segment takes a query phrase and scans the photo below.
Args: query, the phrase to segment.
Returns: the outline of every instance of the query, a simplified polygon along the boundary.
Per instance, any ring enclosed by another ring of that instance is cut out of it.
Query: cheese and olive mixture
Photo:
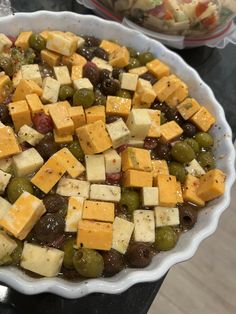
[[[38,35],[29,31],[20,33],[17,39],[0,34],[0,238],[0,265],[17,265],[30,273],[51,277],[63,274],[66,278],[112,276],[126,267],[147,267],[156,253],[174,248],[181,232],[192,228],[197,221],[198,211],[209,201],[221,196],[224,192],[225,174],[216,168],[212,148],[215,140],[208,132],[216,120],[208,110],[189,95],[187,84],[170,72],[170,67],[149,52],[139,52],[111,41],[90,36],[80,36],[67,32],[45,30]]]

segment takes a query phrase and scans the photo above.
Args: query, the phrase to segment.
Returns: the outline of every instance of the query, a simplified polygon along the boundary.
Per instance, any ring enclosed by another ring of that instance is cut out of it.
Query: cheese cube
[[[87,62],[86,58],[85,58],[79,54],[75,53],[72,54],[72,55],[68,57],[69,56],[63,56],[62,59],[62,64],[68,66],[70,68],[72,68],[74,66],[81,66],[83,69],[83,67]]]
[[[147,206],[147,207],[151,206],[155,206],[159,205],[159,192],[157,187],[143,187],[142,190],[142,203],[144,207]]]
[[[134,74],[138,74],[136,75],[140,76],[146,73],[148,70],[146,66],[143,66],[139,67],[132,69],[129,70],[129,73]]]
[[[172,207],[176,205],[177,201],[176,190],[176,177],[171,175],[159,174],[157,177],[157,183],[159,190],[159,202],[160,206],[168,207]]]
[[[130,169],[137,170],[147,171],[148,172],[152,170],[151,160],[150,151],[143,149],[131,147],[127,147],[121,154],[122,164],[122,171],[125,171]]]
[[[109,115],[115,115],[127,118],[130,112],[131,108],[131,100],[125,98],[112,96],[108,96],[107,98],[106,105],[106,114]]]
[[[26,80],[31,80],[33,81],[40,86],[42,86],[42,78],[40,73],[39,66],[38,64],[28,64],[26,65],[22,65],[21,68],[22,78]]]
[[[121,158],[117,152],[113,149],[109,149],[103,153],[105,161],[105,170],[107,174],[118,173],[121,171]]]
[[[151,210],[136,210],[133,212],[134,228],[134,241],[138,242],[142,242],[153,243],[155,240],[155,229],[154,212]]]
[[[31,31],[27,31],[25,32],[21,32],[18,36],[15,42],[15,46],[19,48],[25,49],[29,47],[29,40],[30,36],[34,33]]]
[[[156,94],[150,82],[146,80],[142,79],[139,78],[137,85],[136,93],[140,96],[140,102],[148,107],[150,107],[156,97]]]
[[[160,174],[164,174],[168,175],[169,173],[169,171],[167,163],[165,160],[154,160],[150,161],[152,162],[152,173],[154,178],[158,176]]]
[[[176,183],[176,191],[177,203],[181,203],[180,204],[184,202],[182,192],[182,187],[180,182],[178,180]]]
[[[158,59],[154,59],[146,64],[146,66],[149,72],[153,74],[153,75],[159,79],[160,79],[165,76],[169,76],[170,74],[170,68],[166,64],[162,62]]]
[[[105,185],[97,184],[93,184],[91,185],[90,194],[90,199],[95,200],[102,201],[115,202],[119,202],[121,197],[121,188],[118,186]]]
[[[87,78],[80,78],[82,79],[75,80],[73,81],[73,85],[76,90],[85,89],[93,90],[93,86],[89,79]]]
[[[99,106],[93,106],[89,108],[86,109],[85,112],[87,124],[92,123],[99,120],[103,121],[104,123],[106,122],[105,107],[101,105],[97,105]]]
[[[69,114],[74,124],[75,129],[86,124],[86,120],[84,111],[83,106],[73,106],[68,109]]]
[[[209,201],[219,197],[224,194],[225,188],[225,184],[226,176],[221,170],[217,169],[214,169],[209,171],[201,177],[200,178],[200,182],[199,187],[197,191],[198,196],[205,201]]]
[[[125,254],[129,245],[130,240],[134,229],[134,224],[131,222],[118,217],[115,217],[115,219],[113,225],[113,233],[112,248],[117,251],[121,253],[121,254]]]
[[[9,208],[5,215],[1,218],[0,222],[0,226],[4,228],[8,232],[14,235],[17,239],[23,240],[28,234],[34,226],[38,220],[46,211],[46,210],[42,201],[28,192],[23,192],[13,205]]]
[[[186,177],[183,187],[183,197],[184,201],[190,202],[198,206],[203,206],[205,205],[205,201],[200,197],[198,195],[198,191],[200,184],[200,180],[197,178],[189,174]]]
[[[193,159],[185,168],[189,174],[193,175],[191,176],[200,177],[202,174],[203,176],[206,172],[205,171],[200,165],[196,159]]]
[[[112,53],[119,48],[120,48],[120,45],[117,44],[113,42],[106,40],[102,40],[101,45],[100,43],[100,48],[104,49],[108,54],[111,54]]]
[[[58,159],[64,166],[68,174],[73,178],[75,178],[81,175],[85,170],[84,166],[78,161],[70,151],[70,150],[65,147],[66,148],[63,148],[55,154]]]
[[[50,67],[57,66],[60,64],[61,59],[61,55],[55,52],[49,51],[51,50],[44,49],[42,51],[41,49],[40,55],[42,60],[50,66]]]
[[[135,91],[137,86],[138,80],[138,76],[137,74],[127,73],[121,73],[119,78],[121,83],[121,89],[129,90],[131,91]]]
[[[0,159],[5,158],[10,156],[21,152],[21,149],[19,145],[15,136],[15,134],[12,128],[8,126],[4,127],[1,127],[0,130]]]
[[[3,158],[5,159],[0,159],[0,170],[4,171],[5,172],[10,173],[12,169],[12,158]]]
[[[154,210],[155,212],[155,219],[156,227],[171,226],[175,226],[179,225],[180,221],[179,220],[179,210],[178,208],[174,208],[162,207],[157,206]]]
[[[49,32],[49,30],[45,30],[39,33],[41,37],[42,36],[45,40],[46,41],[47,40]]]
[[[76,133],[78,137],[81,147],[84,153],[84,154],[88,155],[93,154],[100,153],[107,150],[108,149],[112,146],[112,143],[110,138],[105,128],[105,123],[100,120],[93,123],[80,127],[76,129]]]
[[[130,58],[130,54],[127,48],[125,47],[120,47],[115,50],[109,55],[109,63],[114,67],[122,68],[127,66],[129,63]]]
[[[188,86],[182,81],[180,81],[180,85],[165,101],[169,107],[175,108],[178,105],[188,96]]]
[[[123,186],[126,187],[135,187],[139,188],[144,187],[152,187],[152,180],[153,182],[152,174],[149,172],[140,171],[136,170],[128,170],[124,173],[123,178]]]
[[[24,245],[20,266],[23,268],[31,271],[45,277],[56,277],[59,273],[63,262],[64,252],[60,250],[54,248],[46,247],[41,247],[37,245],[25,242]]]
[[[69,198],[67,214],[65,220],[65,232],[77,232],[78,230],[78,223],[80,219],[82,219],[83,206],[84,202],[84,198],[82,197],[76,196],[78,197],[71,197]]]
[[[77,47],[77,41],[76,37],[73,37],[66,34],[62,32],[49,32],[47,40],[46,49],[54,51],[65,56],[70,56],[76,51]]]
[[[52,119],[56,129],[58,135],[64,136],[65,135],[72,135],[74,132],[74,124],[71,118],[70,118],[68,110],[64,107],[59,104],[58,105],[53,107],[50,110],[49,108],[49,113]]]
[[[77,238],[77,244],[78,248],[82,247],[87,248],[101,250],[110,250],[112,245],[112,223],[98,222],[86,220],[79,220]]]
[[[27,125],[32,125],[32,122],[29,108],[27,103],[24,99],[23,101],[19,101],[10,103],[8,106],[10,114],[14,124],[15,129],[17,132],[20,128],[22,126],[26,124]]]
[[[78,196],[82,197],[86,199],[89,198],[90,183],[86,181],[83,181],[74,179],[62,178],[59,182],[58,184],[56,193],[61,195],[64,196]]]
[[[13,156],[13,165],[16,176],[21,177],[31,174],[39,169],[44,163],[44,161],[40,154],[39,154],[35,148],[30,148],[15,156]]]
[[[0,171],[0,194],[4,194],[3,193],[5,190],[10,180],[11,176],[11,174],[9,174],[1,170]]]
[[[61,136],[63,135],[58,135],[56,130],[54,128],[53,133],[54,137],[54,141],[59,144],[67,144],[72,142],[73,140],[73,136],[71,135],[67,135]]]
[[[73,82],[71,80],[69,71],[67,66],[54,66],[53,68],[55,76],[57,80],[60,84],[61,85],[69,85]]]
[[[79,65],[73,65],[71,69],[71,80],[74,81],[80,79],[82,79],[83,75],[83,66]]]
[[[60,106],[58,107],[62,106],[69,111],[69,110],[71,107],[69,102],[67,101],[59,101],[61,102],[57,102],[52,104],[48,104],[43,106],[44,113],[48,115],[50,114],[49,111],[51,109]]]
[[[109,222],[113,222],[114,220],[115,212],[115,208],[114,203],[103,202],[99,202],[87,200],[84,203],[83,209],[83,213],[82,217],[83,219],[100,221]]]
[[[26,95],[25,98],[28,104],[29,110],[30,108],[31,115],[35,115],[33,114],[41,112],[43,111],[43,105],[38,95],[36,94],[28,94],[30,95]]]
[[[87,155],[85,156],[86,170],[87,180],[90,182],[105,182],[106,178],[105,169],[105,162],[104,157],[101,153],[100,155]]]
[[[205,107],[201,107],[201,109],[191,117],[190,121],[194,123],[201,131],[206,132],[207,132],[216,121],[215,117],[212,115],[211,114]]]
[[[153,110],[149,109],[147,110],[150,117],[152,123],[150,127],[149,131],[147,135],[148,137],[152,137],[156,138],[160,137],[160,127],[161,123],[160,118],[161,118],[161,114],[160,110]]]
[[[13,87],[16,88],[19,84],[22,78],[22,74],[20,70],[15,73],[13,75],[12,79]]]
[[[147,135],[151,126],[152,122],[148,113],[147,110],[143,109],[132,109],[128,117],[126,124],[130,131],[132,137],[140,139],[144,139]]]
[[[178,105],[177,108],[178,112],[180,113],[183,118],[183,119],[187,120],[191,118],[193,115],[199,111],[201,107],[200,105],[195,99],[191,98],[186,98],[183,102]]]
[[[0,53],[2,53],[7,52],[12,45],[12,41],[5,35],[6,34],[0,33]]]
[[[18,244],[5,233],[6,232],[0,231],[0,260],[1,260],[7,255],[11,255],[12,252],[16,249],[17,245]]]
[[[128,142],[128,146],[134,147],[143,148],[144,144],[144,140],[132,138],[130,138],[130,140]]]
[[[106,125],[106,128],[108,132],[111,139],[113,148],[116,148],[120,146],[128,143],[130,138],[130,132],[123,120],[124,119],[119,119],[116,121]]]
[[[10,203],[4,198],[0,196],[0,220],[3,217],[11,206],[11,203]]]
[[[175,75],[171,75],[169,76],[165,76],[163,77],[157,82],[153,85],[153,88],[156,94],[159,101],[163,102],[177,90],[181,85],[181,81]]]
[[[47,103],[56,103],[58,99],[59,91],[60,87],[60,83],[56,80],[50,77],[46,77],[43,81],[43,87],[42,100]]]
[[[43,92],[42,88],[32,80],[27,80],[21,79],[13,95],[12,99],[14,102],[18,101],[25,100],[26,96],[27,95],[32,94],[36,94],[39,96],[41,96]]]
[[[11,82],[10,78],[8,77],[10,76],[4,75],[0,77],[0,102],[3,102],[7,96],[11,93],[11,87],[10,89]]]
[[[34,129],[26,125],[23,125],[19,130],[18,135],[18,139],[19,143],[27,142],[28,143],[33,146],[37,145],[44,137],[44,135],[38,132]]]
[[[96,64],[97,67],[102,70],[103,69],[105,69],[111,72],[113,69],[113,67],[106,61],[100,58],[96,57],[95,57],[90,61],[93,62],[95,64]]]
[[[160,126],[160,131],[162,139],[166,142],[168,142],[172,141],[176,139],[183,133],[183,129],[174,121],[169,121],[171,122],[164,123],[164,124]]]

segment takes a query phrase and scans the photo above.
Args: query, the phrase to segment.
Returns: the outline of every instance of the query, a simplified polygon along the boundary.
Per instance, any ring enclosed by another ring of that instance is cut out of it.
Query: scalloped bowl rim
[[[158,42],[149,38],[138,32],[127,28],[115,22],[106,21],[94,16],[89,15],[85,16],[70,12],[59,12],[40,11],[32,13],[19,13],[1,18],[0,23],[1,31],[11,35],[15,35],[20,31],[24,29],[41,29],[45,28],[45,20],[47,20],[47,27],[53,27],[64,30],[78,31],[84,28],[84,33],[90,34],[92,33],[103,38],[102,34],[113,34],[114,37],[127,45],[132,41],[132,46],[140,49],[144,48],[153,51],[157,56],[165,61],[170,65],[174,72],[188,82],[192,94],[206,102],[217,117],[217,122],[221,126],[213,129],[216,138],[219,138],[219,142],[216,152],[219,156],[219,163],[227,175],[225,194],[220,198],[210,203],[200,214],[200,222],[190,231],[181,236],[176,248],[169,252],[162,253],[155,256],[151,264],[145,269],[126,269],[112,278],[102,278],[86,280],[77,283],[68,281],[61,278],[43,278],[37,279],[29,277],[22,270],[11,267],[4,267],[0,268],[0,280],[10,286],[22,293],[31,295],[46,292],[53,293],[68,298],[78,298],[94,292],[115,294],[120,293],[137,283],[154,281],[159,279],[166,274],[173,265],[191,258],[195,253],[200,243],[206,238],[214,233],[217,227],[220,217],[223,212],[230,205],[230,191],[235,180],[235,170],[234,166],[235,156],[235,152],[232,141],[232,132],[226,120],[223,108],[216,100],[212,91],[202,80],[196,71],[184,62],[185,61],[175,53],[171,51]]]

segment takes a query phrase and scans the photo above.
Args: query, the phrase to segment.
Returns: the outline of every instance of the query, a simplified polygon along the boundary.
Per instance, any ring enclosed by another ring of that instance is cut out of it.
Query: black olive
[[[152,150],[156,148],[158,143],[159,139],[150,137],[146,137],[144,140],[144,145],[143,147],[148,150]]]
[[[114,68],[112,72],[112,76],[113,78],[118,80],[120,75],[121,74],[125,71],[124,70],[120,68]]]
[[[197,132],[196,125],[195,127],[192,123],[188,122],[186,122],[181,126],[184,132],[183,133],[184,136],[189,137],[193,137],[196,133]]]
[[[88,36],[84,37],[85,41],[85,46],[88,47],[98,47],[100,45],[101,41],[101,40],[93,36]]]
[[[92,60],[94,56],[93,51],[94,50],[87,48],[89,47],[81,47],[79,48],[78,48],[77,52],[85,58],[90,61]]]
[[[109,56],[107,52],[103,49],[99,47],[97,47],[94,51],[94,56],[104,60],[107,61],[109,60]]]
[[[126,253],[126,259],[129,267],[143,268],[148,266],[151,262],[152,258],[152,254],[151,249],[149,245],[144,243],[134,243],[130,245]]]
[[[101,86],[101,90],[104,95],[114,95],[118,92],[120,88],[120,84],[119,81],[115,80],[108,78],[110,79],[106,79],[102,82]]]
[[[9,124],[11,121],[11,119],[7,105],[1,104],[0,105],[0,121],[4,124]]]
[[[109,124],[114,122],[123,117],[117,116],[106,116],[106,123]]]
[[[183,228],[184,229],[188,229],[186,230],[192,229],[195,224],[197,221],[198,214],[197,209],[192,206],[188,204],[183,204],[179,206],[179,208],[180,224]]]
[[[109,250],[111,251],[107,251],[102,254],[104,262],[104,276],[109,277],[114,275],[120,272],[125,266],[123,255],[118,252],[114,250]]]
[[[84,65],[83,70],[83,76],[84,78],[88,78],[93,85],[95,86],[99,83],[100,79],[100,71],[98,67],[92,62],[88,62]]]
[[[143,74],[140,76],[140,78],[148,81],[153,85],[157,82],[157,78],[151,73],[149,72],[147,72]]]
[[[104,81],[106,79],[110,79],[111,77],[111,72],[110,71],[106,69],[102,69],[100,72],[100,82]]]
[[[67,201],[63,196],[56,194],[48,194],[43,198],[43,202],[45,207],[47,211],[47,212],[51,213],[55,213],[60,211],[66,208],[67,208]]]
[[[46,138],[45,140],[45,138],[39,142],[35,147],[36,149],[42,157],[45,160],[49,159],[52,155],[56,153],[58,149],[58,145],[53,141],[49,139]]]
[[[156,148],[153,151],[153,155],[154,159],[159,159],[169,161],[172,159],[171,154],[171,145],[168,143],[163,143],[159,141],[158,140]]]

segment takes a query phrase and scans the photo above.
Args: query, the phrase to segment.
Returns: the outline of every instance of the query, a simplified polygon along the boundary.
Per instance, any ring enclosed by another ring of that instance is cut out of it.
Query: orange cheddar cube
[[[21,149],[18,143],[14,132],[12,128],[8,126],[6,126],[0,128],[0,159],[8,157],[16,154],[21,152]]]
[[[194,114],[190,120],[192,122],[202,131],[205,132],[207,132],[216,121],[214,116],[204,107],[201,107],[201,108],[198,112]]]
[[[72,81],[80,79],[83,77],[83,66],[79,65],[73,65],[71,69],[71,77]]]
[[[53,107],[49,109],[49,113],[52,119],[56,129],[58,135],[64,136],[67,135],[72,135],[74,132],[74,124],[72,119],[70,118],[68,110],[65,108],[66,107],[59,104],[57,106],[53,106]]]
[[[178,79],[175,75],[171,75],[169,76],[165,76],[163,77],[153,85],[153,88],[159,101],[163,102],[164,101],[170,96],[181,86],[181,82],[179,78]]]
[[[183,102],[178,105],[177,108],[178,112],[180,113],[183,118],[183,119],[187,120],[191,118],[193,115],[199,111],[201,107],[200,105],[195,99],[191,98],[186,98]]]
[[[13,102],[8,105],[9,111],[13,121],[15,129],[17,132],[19,130],[21,126],[26,125],[31,126],[32,124],[31,116],[29,108],[27,102],[24,100],[22,101]]]
[[[14,92],[12,100],[15,102],[16,101],[25,100],[26,95],[32,94],[36,94],[40,97],[42,95],[42,91],[43,92],[41,87],[33,81],[31,80],[27,80],[21,79],[19,83],[16,88],[15,92]]]
[[[28,95],[25,96],[29,108],[32,116],[33,115],[36,113],[42,112],[44,108],[44,107],[38,95],[36,94],[30,94]]]
[[[168,142],[172,141],[176,139],[183,133],[183,129],[174,121],[170,121],[160,126],[160,131],[162,139],[166,142]]]
[[[148,113],[150,117],[152,123],[149,130],[147,135],[148,137],[152,137],[156,138],[160,137],[161,133],[160,132],[161,118],[161,114],[160,110],[154,110],[148,109]]]
[[[129,73],[136,74],[139,76],[140,76],[147,72],[148,70],[146,66],[142,66],[140,67],[139,67],[132,69],[129,70]]]
[[[175,207],[176,203],[177,203],[176,186],[176,177],[171,175],[159,174],[157,177],[157,184],[159,191],[159,205],[165,207]]]
[[[159,174],[163,174],[168,175],[169,173],[169,169],[166,161],[164,160],[152,160],[152,173],[154,182],[154,186],[157,186],[157,177]]]
[[[19,48],[25,49],[29,47],[29,39],[33,32],[31,31],[27,31],[25,32],[21,32],[17,38],[15,42],[15,46]]]
[[[121,154],[122,166],[122,170],[125,171],[130,169],[137,170],[146,171],[148,172],[152,170],[151,158],[149,150],[131,147],[127,147]]]
[[[108,96],[107,98],[106,107],[106,114],[109,115],[118,115],[122,117],[127,118],[130,112],[131,108],[131,100],[125,98],[112,96]]]
[[[41,55],[41,59],[50,66],[52,67],[54,66],[58,66],[60,63],[61,59],[61,55],[55,52],[54,52],[46,49],[42,49],[44,50],[41,50],[40,55]]]
[[[198,195],[198,191],[200,184],[200,180],[196,177],[193,176],[189,174],[186,177],[183,187],[183,197],[184,201],[190,202],[198,206],[202,206],[201,207],[205,205],[205,201],[200,197]]]
[[[163,78],[162,77],[170,75],[170,68],[166,64],[162,62],[159,59],[155,59],[150,62],[147,63],[146,66],[149,72],[150,72],[159,79]]]
[[[62,59],[62,64],[68,66],[69,68],[76,65],[76,66],[80,66],[83,67],[87,62],[86,58],[85,58],[82,56],[76,53],[73,53],[72,56],[63,56]]]
[[[75,129],[86,124],[86,119],[84,111],[83,106],[73,106],[68,109],[69,113],[69,114],[74,124]]]
[[[129,63],[130,58],[130,54],[127,48],[125,47],[120,47],[118,48],[110,54],[109,59],[109,63],[114,67],[122,68],[127,66]]]
[[[99,106],[93,106],[89,108],[86,109],[85,112],[87,124],[92,123],[99,120],[103,121],[105,124],[106,118],[105,111],[105,107],[101,105],[97,105]]]
[[[83,214],[82,219],[101,221],[108,222],[112,222],[114,221],[115,213],[115,208],[114,203],[102,202],[86,200],[84,202],[83,210]]]
[[[134,170],[131,169],[124,172],[123,179],[123,186],[126,187],[135,187],[139,188],[144,187],[152,187],[153,178],[151,172],[146,172],[142,171]]]
[[[54,141],[59,144],[64,144],[71,143],[73,140],[73,136],[71,135],[66,135],[64,136],[58,135],[56,129],[54,129],[53,132],[54,137]]]
[[[85,167],[81,164],[67,148],[63,148],[55,154],[55,155],[61,163],[63,163],[64,166],[69,175],[73,178],[75,178],[79,176],[85,171]]]
[[[102,41],[100,45],[101,48],[103,49],[109,54],[113,53],[114,51],[120,48],[121,48],[121,46],[113,42],[106,40],[102,40]]]
[[[81,218],[82,220],[82,216],[83,208],[84,198],[79,196],[75,197],[71,196],[73,197],[69,197],[68,207],[67,214],[65,220],[65,231],[68,232],[77,232],[78,228],[78,223]]]
[[[182,193],[182,189],[181,184],[178,180],[176,183],[176,191],[177,203],[182,203],[184,202]]]
[[[11,88],[11,81],[9,77],[10,76],[4,75],[0,77],[0,103],[3,102],[6,97],[10,94],[12,89]]]
[[[174,108],[184,100],[188,95],[188,86],[182,81],[180,81],[180,86],[164,101],[166,102],[168,106]]]
[[[68,111],[71,108],[70,103],[67,101],[63,101],[55,103],[51,104],[48,104],[43,106],[43,111],[44,109],[45,114],[49,115],[49,111],[50,109],[58,106],[62,106],[66,108]]]

